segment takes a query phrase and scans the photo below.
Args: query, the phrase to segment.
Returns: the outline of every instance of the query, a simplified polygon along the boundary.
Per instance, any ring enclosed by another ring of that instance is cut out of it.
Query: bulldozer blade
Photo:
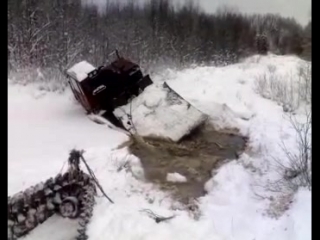
[[[207,115],[201,112],[170,87],[168,83],[164,82],[165,83],[155,83],[149,86],[138,96],[134,98],[127,104],[116,109],[113,113],[123,124],[126,129],[143,137],[150,136],[165,138],[175,142],[177,142],[207,120]]]

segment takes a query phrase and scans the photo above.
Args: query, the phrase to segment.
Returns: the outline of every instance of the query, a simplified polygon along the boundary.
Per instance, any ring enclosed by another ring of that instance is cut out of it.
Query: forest
[[[311,58],[311,19],[307,26],[302,26],[293,19],[272,14],[260,15],[248,15],[226,8],[221,8],[214,14],[205,14],[192,0],[178,7],[172,5],[170,0],[150,0],[138,5],[135,0],[130,0],[125,4],[108,0],[103,10],[93,6],[84,6],[80,0],[8,0],[8,72],[26,68],[39,68],[44,70],[57,69],[63,71],[68,67],[78,61],[86,60],[96,65],[103,65],[111,59],[110,53],[116,49],[123,55],[139,63],[143,68],[152,68],[158,65],[184,67],[193,64],[208,64],[212,65],[227,64],[236,62],[241,58],[257,53],[255,40],[258,35],[266,35],[269,45],[269,51],[278,54],[294,54],[306,58]]]

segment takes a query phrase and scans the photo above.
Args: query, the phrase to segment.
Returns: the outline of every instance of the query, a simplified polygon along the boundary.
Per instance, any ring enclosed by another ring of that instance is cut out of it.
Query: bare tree
[[[281,163],[277,159],[278,168],[283,177],[284,178],[279,181],[273,186],[280,189],[287,188],[294,190],[296,190],[300,187],[306,187],[310,190],[312,185],[311,179],[312,173],[311,167],[312,163],[311,138],[311,113],[307,113],[306,117],[306,121],[303,123],[299,123],[296,118],[290,117],[290,122],[295,131],[297,135],[297,141],[298,151],[297,153],[293,153],[287,149],[284,143],[282,148],[285,153],[287,157],[287,164]]]

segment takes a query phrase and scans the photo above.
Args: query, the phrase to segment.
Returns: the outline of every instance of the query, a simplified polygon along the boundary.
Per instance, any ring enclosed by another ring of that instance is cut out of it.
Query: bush
[[[306,187],[311,191],[311,180],[312,172],[311,168],[312,162],[311,148],[312,150],[311,141],[311,113],[307,113],[306,120],[304,123],[299,123],[294,117],[290,116],[290,122],[296,133],[297,139],[296,138],[298,149],[297,153],[293,153],[287,149],[283,142],[282,147],[287,159],[285,164],[283,160],[275,159],[277,168],[283,179],[273,184],[272,183],[272,187],[277,190],[289,189],[295,191],[300,187]]]
[[[309,104],[311,104],[311,85],[312,77],[311,68],[311,64],[306,63],[302,65],[301,65],[299,69],[299,93],[299,98]]]
[[[8,75],[8,78],[12,83],[22,85],[34,84],[41,90],[49,92],[62,92],[67,88],[68,84],[67,80],[63,73],[54,68],[46,68],[42,69],[38,68],[23,68],[16,70],[11,70]]]
[[[292,74],[281,75],[276,72],[276,67],[272,65],[268,65],[268,70],[264,73],[256,77],[254,85],[255,91],[263,97],[272,100],[276,102],[283,107],[284,112],[291,112],[299,108],[303,103],[307,104],[311,104],[311,65],[308,63],[302,63],[298,68],[297,74]]]
[[[268,53],[269,49],[269,45],[267,36],[263,35],[257,35],[255,40],[257,52],[260,54],[265,55]]]

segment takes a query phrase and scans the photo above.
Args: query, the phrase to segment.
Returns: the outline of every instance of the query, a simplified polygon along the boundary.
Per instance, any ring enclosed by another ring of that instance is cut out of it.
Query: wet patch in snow
[[[207,181],[212,177],[211,170],[218,167],[226,160],[232,160],[238,158],[245,148],[247,139],[239,135],[236,130],[230,129],[222,131],[216,131],[210,122],[206,122],[184,137],[177,143],[161,138],[147,137],[143,138],[144,142],[133,139],[128,143],[130,152],[140,159],[144,170],[146,179],[159,185],[161,189],[173,192],[173,196],[184,204],[189,204],[189,202],[202,196],[205,194],[204,186]],[[168,174],[175,173],[183,175],[189,181],[168,181]]]

